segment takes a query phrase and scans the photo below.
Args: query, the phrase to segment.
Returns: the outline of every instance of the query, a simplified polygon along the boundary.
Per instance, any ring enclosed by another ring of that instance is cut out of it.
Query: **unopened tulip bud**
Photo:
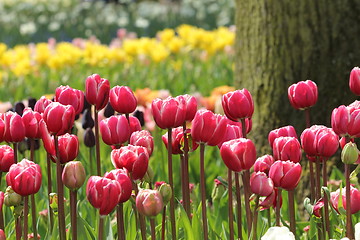
[[[172,196],[172,190],[170,185],[166,183],[162,183],[164,184],[161,184],[159,188],[158,189],[158,190],[160,193],[163,199],[163,202],[165,206],[168,203]]]
[[[109,100],[110,85],[108,80],[100,77],[98,74],[93,74],[86,79],[85,95],[87,100],[91,105],[95,105],[96,110],[100,110],[105,107]]]
[[[348,142],[344,147],[341,153],[341,159],[343,163],[348,164],[354,164],[357,160],[359,155],[359,151],[356,144],[351,142]]]
[[[114,110],[115,110],[119,113],[124,114],[128,114],[134,112],[136,108],[137,104],[137,100],[134,94],[131,89],[127,86],[114,86],[110,91],[109,97],[110,103]]]
[[[73,161],[66,163],[66,164],[63,170],[62,176],[62,180],[65,186],[71,190],[74,191],[81,187],[84,183],[86,178],[86,175],[85,170],[81,162],[77,161]]]
[[[215,182],[211,197],[212,197],[213,201],[219,200],[221,199],[223,195],[226,190],[225,186],[217,179],[215,179],[214,182]]]
[[[83,129],[92,128],[94,127],[94,121],[91,115],[91,109],[85,109],[83,113],[82,120],[82,127]]]
[[[146,216],[150,217],[154,217],[159,214],[162,210],[164,205],[162,197],[159,191],[158,190],[145,189],[141,190],[140,190],[136,198],[136,206],[138,210],[138,212]]]
[[[15,206],[19,205],[22,201],[22,196],[18,194],[13,190],[11,186],[8,186],[4,195],[4,204],[9,207],[11,206]]]
[[[84,142],[85,146],[90,147],[88,148],[95,146],[95,136],[91,128],[87,128],[84,133]]]
[[[360,68],[358,67],[354,67],[351,72],[350,74],[349,85],[350,89],[354,94],[359,96],[360,94]]]

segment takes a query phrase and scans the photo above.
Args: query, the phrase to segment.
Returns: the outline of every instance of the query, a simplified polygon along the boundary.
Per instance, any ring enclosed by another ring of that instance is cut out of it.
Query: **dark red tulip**
[[[40,189],[42,178],[41,170],[39,165],[33,162],[26,159],[24,159],[18,163],[11,166],[8,173],[6,177],[7,184],[12,187],[13,190],[18,194],[22,196],[26,196],[37,193]]]
[[[132,191],[132,183],[129,177],[128,176],[128,171],[124,168],[120,169],[116,169],[112,170],[109,172],[105,173],[104,177],[114,180],[118,181],[121,187],[121,192],[119,198],[119,203],[121,203],[125,202],[130,199]]]
[[[56,87],[55,96],[55,101],[60,103],[64,105],[71,105],[73,106],[75,111],[75,115],[77,115],[82,112],[84,104],[84,93],[80,90],[74,89],[68,86],[61,86],[57,88]]]
[[[6,145],[0,145],[0,171],[3,172],[8,172],[11,165],[14,164],[14,151],[10,146]]]
[[[21,142],[25,137],[25,127],[22,119],[21,116],[14,112],[7,112],[1,115],[4,121],[5,127],[4,136],[4,140],[7,142]]]
[[[267,174],[269,171],[271,166],[274,162],[275,161],[273,157],[274,156],[269,155],[265,155],[263,156],[258,158],[255,162],[254,167],[254,171],[257,172],[263,172]]]
[[[152,113],[155,121],[158,126],[163,129],[173,128],[181,126],[185,122],[186,112],[186,102],[183,97],[179,97],[173,98],[174,97],[169,97],[164,100],[158,98],[153,101],[151,107]]]
[[[299,141],[296,138],[292,137],[279,137],[274,140],[273,145],[273,155],[275,160],[280,160],[285,161],[289,160],[296,163],[300,161],[301,157],[301,150]]]
[[[316,217],[320,218],[322,214],[323,213],[321,213],[324,206],[324,201],[322,198],[318,200],[315,204],[313,208],[313,213]]]
[[[256,151],[254,143],[250,139],[241,138],[232,140],[226,142],[221,146],[220,151],[221,156],[226,166],[231,170],[237,172],[250,169],[254,165],[256,158]]]
[[[250,181],[250,185],[251,191],[255,194],[262,196],[266,196],[270,195],[273,192],[274,188],[273,181],[269,178],[267,176],[264,172],[254,172],[251,176]]]
[[[225,114],[230,120],[237,121],[240,119],[247,118],[251,118],[253,114],[254,110],[254,105],[252,97],[250,93],[247,89],[244,88],[244,89],[226,93],[222,97],[222,104]]]
[[[137,100],[135,96],[130,87],[126,86],[114,86],[110,91],[109,97],[110,103],[113,109],[119,113],[124,114],[128,114],[134,112],[137,106]]]
[[[146,148],[148,152],[148,155],[151,156],[154,148],[154,142],[153,137],[152,137],[150,132],[146,130],[142,130],[140,131],[136,131],[132,133],[130,139],[129,144],[136,146],[141,146]]]
[[[271,167],[269,173],[269,177],[273,180],[275,188],[276,187],[280,187],[288,191],[293,190],[298,184],[300,180],[302,169],[300,164],[299,163],[295,163],[291,161],[276,161]]]
[[[43,117],[49,131],[52,135],[56,135],[59,136],[69,132],[74,124],[75,114],[74,108],[70,105],[62,105],[61,103],[55,102],[51,102],[46,108]]]
[[[86,87],[85,92],[86,99],[88,103],[95,106],[96,110],[100,110],[104,108],[108,102],[109,100],[110,85],[108,80],[100,77],[98,74],[94,74],[87,77],[85,87]]]
[[[359,96],[360,94],[360,68],[358,67],[354,67],[351,72],[350,75],[349,81],[349,85],[350,89],[354,94]]]
[[[120,145],[124,143],[129,140],[130,134],[130,128],[128,122],[128,121],[125,116],[121,115],[116,115],[118,116],[112,116],[101,121],[100,124],[100,131],[103,141],[108,145]]]
[[[41,138],[40,130],[39,127],[39,123],[41,119],[42,121],[42,117],[40,113],[32,110],[31,108],[25,108],[23,112],[22,119],[24,124],[25,130],[25,136],[28,138],[37,139]]]
[[[267,209],[271,207],[276,208],[277,203],[278,189],[279,188],[274,188],[273,192],[270,195],[266,196],[266,198],[261,201],[259,205],[263,208],[261,209]],[[282,205],[282,198],[280,195],[280,208]]]
[[[271,147],[273,147],[273,143],[276,138],[281,137],[293,137],[297,138],[297,134],[295,129],[293,126],[289,125],[289,126],[282,127],[277,129],[271,130],[268,136],[268,140]]]
[[[42,96],[36,103],[34,107],[34,111],[41,113],[44,113],[45,109],[52,101],[44,96]]]
[[[118,181],[109,179],[109,178],[97,176],[91,176],[87,182],[86,193],[87,197],[89,201],[95,208],[99,209],[100,215],[108,215],[115,208],[118,203],[121,192],[121,187]]]
[[[310,107],[316,104],[318,97],[318,91],[317,86],[314,82],[310,80],[305,80],[307,81],[301,81],[295,84],[291,85],[288,89],[288,97],[291,104],[295,109],[305,109]]]

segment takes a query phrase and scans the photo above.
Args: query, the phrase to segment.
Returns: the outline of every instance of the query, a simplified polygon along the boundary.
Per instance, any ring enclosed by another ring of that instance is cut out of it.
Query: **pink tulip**
[[[347,136],[351,138],[360,137],[360,108],[355,107],[355,105],[351,105],[347,107],[343,105],[339,107],[334,109],[332,113],[331,120],[332,129],[333,129],[336,134],[342,137]]]
[[[137,118],[133,116],[129,116],[129,120],[130,136],[133,132],[140,131],[142,130],[140,122]]]
[[[186,114],[185,121],[192,121],[195,116],[195,115],[197,111],[197,101],[195,97],[187,94],[179,96],[184,98],[186,103]]]
[[[162,197],[159,191],[157,190],[147,189],[143,189],[141,190],[140,190],[136,198],[136,206],[138,211],[142,214],[149,217],[154,217],[159,214],[162,210],[164,206]]]
[[[289,160],[295,163],[299,162],[301,158],[301,150],[299,141],[296,138],[292,137],[279,137],[274,140],[273,145],[273,155],[275,160],[280,160],[285,161]]]
[[[177,127],[179,128],[174,128],[172,131],[172,154],[183,154],[184,139],[183,128],[181,127]],[[189,144],[189,149],[190,151],[194,151],[198,148],[198,144],[196,142],[192,141],[190,141]],[[168,133],[166,133],[162,136],[162,140],[166,147],[167,149],[168,143]],[[188,134],[189,132],[190,134],[191,129],[186,129]]]
[[[351,72],[350,74],[349,85],[350,89],[355,95],[359,96],[360,94],[360,68],[358,67],[354,67]]]
[[[6,145],[0,145],[0,171],[3,172],[8,172],[11,165],[14,164],[14,151],[10,146]]]
[[[128,171],[124,168],[120,169],[116,169],[112,170],[109,172],[105,173],[104,177],[114,180],[118,181],[121,187],[121,192],[119,198],[119,203],[121,203],[125,202],[130,199],[132,192],[132,183],[129,177],[128,176]]]
[[[352,186],[350,186],[350,194],[351,200],[350,198],[351,210],[351,214],[353,214],[357,213],[360,209],[360,205],[358,204],[360,200],[360,191]],[[339,212],[338,205],[340,193],[340,189],[339,189],[334,192],[331,192],[330,197],[330,201],[334,209],[338,212]],[[346,190],[345,186],[342,190],[342,204],[344,209],[346,210]]]
[[[104,108],[108,102],[109,100],[110,85],[108,80],[100,77],[98,74],[94,74],[87,77],[85,87],[85,96],[88,103],[95,106],[96,110],[100,110]]]
[[[62,173],[62,180],[65,186],[71,190],[73,191],[78,189],[84,184],[86,177],[86,175],[84,167],[81,162],[77,161],[71,161],[67,163],[66,164]]]
[[[270,195],[273,192],[274,188],[273,181],[269,178],[267,176],[264,172],[254,172],[251,176],[250,181],[250,185],[251,191],[255,194],[262,196],[266,196]]]
[[[11,166],[7,175],[6,176],[6,181],[8,185],[12,187],[13,190],[18,194],[22,196],[26,196],[37,193],[40,188],[42,180],[42,176],[40,166],[31,161],[27,160],[28,159],[24,159],[18,163]]]
[[[227,119],[225,117],[207,110],[199,110],[196,114],[192,123],[191,135],[193,140],[198,143],[205,143],[210,146],[215,146],[219,144],[223,139],[226,132]]]
[[[44,147],[47,153],[51,155],[51,156],[55,158],[56,156],[55,146],[54,143],[54,139],[50,134],[47,128],[47,126],[44,120],[41,120],[39,123],[39,128]]]
[[[25,137],[25,127],[22,119],[21,116],[14,112],[7,112],[1,115],[1,116],[3,120],[5,128],[4,127],[4,132],[3,139],[8,142],[21,142]]]
[[[250,93],[247,89],[244,88],[244,89],[226,93],[222,97],[222,104],[225,114],[230,120],[237,121],[240,119],[247,118],[251,118],[253,114],[254,110],[254,105],[252,97]]]
[[[130,87],[126,86],[114,86],[110,91],[109,97],[110,103],[114,110],[122,114],[128,114],[134,112],[136,108],[137,104],[137,100],[135,96]]]
[[[52,101],[48,99],[44,96],[42,96],[36,103],[34,107],[34,111],[41,113],[45,113],[44,112],[46,108]]]
[[[254,165],[256,158],[256,151],[254,143],[250,139],[240,138],[225,142],[220,149],[220,153],[223,160],[225,164],[230,170],[238,172],[250,169]]]
[[[158,98],[153,101],[151,107],[152,113],[155,121],[158,126],[163,129],[179,127],[185,122],[186,112],[186,100],[182,97],[173,98],[169,97],[164,100]]]
[[[128,121],[125,116],[120,115],[116,115],[118,116],[112,116],[101,121],[100,124],[100,131],[103,141],[108,145],[120,145],[124,143],[129,140],[130,134],[130,128],[128,122]]]
[[[318,97],[318,91],[317,86],[314,82],[310,80],[305,80],[307,81],[301,81],[295,84],[291,85],[288,89],[288,97],[291,104],[295,109],[300,109],[300,110],[308,108],[316,104]]]
[[[63,165],[64,164],[75,159],[78,155],[79,149],[79,141],[77,136],[72,134],[68,134],[67,132],[67,134],[60,136],[58,140],[59,153],[60,157],[60,161]]]
[[[269,172],[269,176],[273,181],[275,187],[280,187],[288,191],[293,190],[298,184],[300,180],[302,169],[300,164],[299,163],[295,163],[291,161],[276,161],[271,167]]]
[[[274,162],[275,161],[273,157],[274,156],[269,155],[265,155],[263,156],[258,158],[255,162],[254,167],[254,171],[257,172],[263,172],[267,174],[269,171],[271,166]]]
[[[74,108],[70,105],[63,105],[57,102],[51,102],[46,108],[44,112],[43,118],[46,124],[49,131],[52,135],[56,135],[59,136],[64,134],[70,131],[74,123],[75,116],[75,112]]]
[[[293,137],[297,138],[297,134],[295,129],[293,126],[289,125],[290,126],[286,126],[276,129],[275,129],[269,132],[268,139],[270,146],[273,147],[273,143],[276,138],[281,137]]]
[[[222,145],[222,144],[227,141],[243,137],[242,134],[242,130],[241,123],[237,122],[236,123],[238,124],[230,124],[228,123],[226,127],[226,131],[224,137],[221,142],[217,145],[220,149]]]
[[[142,130],[140,131],[136,131],[131,134],[130,140],[129,144],[136,146],[141,146],[146,148],[148,152],[148,155],[151,156],[154,148],[154,142],[153,137],[152,137],[150,132],[146,130]]]
[[[25,136],[28,138],[37,139],[41,138],[40,130],[39,127],[39,123],[42,118],[42,115],[38,112],[34,111],[30,108],[25,108],[23,112],[22,119],[24,124],[25,130]]]
[[[313,213],[316,217],[320,218],[322,214],[323,213],[321,213],[324,206],[324,201],[322,198],[316,202],[313,208]]]
[[[75,111],[75,115],[77,115],[81,113],[83,109],[84,103],[84,93],[80,90],[74,89],[68,86],[61,86],[57,88],[56,87],[55,98],[55,102],[58,102],[64,105],[69,105],[73,106]]]

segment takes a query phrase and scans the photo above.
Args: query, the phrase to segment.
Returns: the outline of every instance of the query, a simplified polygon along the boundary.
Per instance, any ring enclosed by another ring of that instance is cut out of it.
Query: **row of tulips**
[[[53,101],[43,97],[33,105],[20,111],[3,113],[0,117],[0,140],[13,144],[13,148],[7,145],[0,146],[0,172],[8,172],[6,179],[8,188],[3,196],[7,205],[17,207],[23,204],[23,213],[14,211],[17,240],[28,234],[28,196],[30,196],[34,236],[36,236],[36,207],[34,196],[40,189],[42,178],[41,170],[34,157],[35,139],[41,139],[48,156],[47,163],[48,193],[52,196],[51,176],[52,160],[56,165],[56,175],[57,193],[56,198],[49,198],[49,207],[57,209],[59,239],[66,239],[65,222],[64,185],[70,189],[70,207],[72,239],[77,239],[77,191],[87,179],[82,163],[74,161],[79,153],[79,141],[77,136],[71,133],[75,119],[82,115],[83,127],[87,128],[85,135],[85,144],[96,149],[96,174],[87,180],[86,193],[88,200],[99,212],[98,239],[104,239],[104,217],[116,209],[118,239],[125,239],[123,203],[134,198],[133,210],[137,219],[142,240],[147,238],[145,215],[150,217],[151,239],[156,239],[155,221],[154,216],[163,212],[161,238],[165,239],[167,203],[169,207],[171,238],[177,239],[173,167],[172,154],[178,154],[181,158],[181,187],[184,209],[191,222],[192,214],[189,183],[189,153],[200,147],[200,184],[203,239],[209,239],[208,233],[205,164],[205,146],[219,148],[221,157],[228,169],[228,177],[226,183],[228,190],[229,239],[257,238],[257,222],[259,210],[275,208],[276,226],[281,224],[282,189],[288,192],[290,229],[294,236],[299,232],[296,228],[294,190],[300,181],[303,168],[300,164],[302,147],[308,159],[311,186],[310,213],[318,217],[317,234],[319,239],[332,238],[334,233],[330,226],[330,213],[329,202],[339,214],[343,207],[346,211],[346,237],[353,238],[353,228],[351,214],[360,210],[352,203],[360,194],[356,188],[350,186],[350,165],[358,161],[359,154],[353,139],[360,136],[360,129],[357,125],[360,103],[356,101],[348,106],[341,106],[332,112],[332,128],[310,124],[310,107],[317,102],[317,88],[315,83],[309,80],[290,86],[288,92],[290,102],[294,108],[305,111],[307,128],[302,132],[299,142],[294,126],[287,126],[271,131],[267,137],[274,153],[257,158],[255,145],[247,136],[252,127],[251,118],[254,111],[253,99],[249,91],[244,89],[223,94],[222,103],[225,116],[198,108],[196,97],[185,95],[153,100],[151,107],[152,115],[158,127],[168,131],[162,138],[168,152],[168,183],[149,181],[149,160],[154,150],[154,141],[150,132],[142,129],[138,118],[129,115],[137,109],[137,100],[130,88],[125,86],[115,86],[111,88],[108,80],[94,74],[86,78],[85,93],[67,86],[57,87]],[[339,143],[343,149],[341,158],[345,164],[346,187],[330,194],[330,199],[326,192],[328,180],[326,161],[338,151]],[[112,147],[111,161],[115,169],[103,174],[100,157],[100,134],[104,143]],[[30,160],[24,159],[18,163],[18,143],[26,138],[30,139]],[[350,77],[350,88],[355,94],[360,86],[360,68],[353,68]],[[113,110],[99,122],[99,112],[107,106],[108,102]],[[242,227],[242,201],[244,201],[246,216],[246,229]],[[4,230],[4,219],[0,213],[0,228]],[[233,205],[236,200],[236,219],[233,212]],[[233,229],[236,221],[237,231]]]

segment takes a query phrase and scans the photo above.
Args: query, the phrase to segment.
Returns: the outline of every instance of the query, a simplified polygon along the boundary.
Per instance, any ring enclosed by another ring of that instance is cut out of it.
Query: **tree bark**
[[[343,104],[347,105],[357,98],[350,91],[348,85],[349,74],[352,68],[360,65],[360,42],[358,36],[360,36],[360,5],[357,0],[303,0],[299,1],[281,0],[236,0],[237,6],[236,21],[237,29],[236,36],[235,85],[238,89],[247,88],[253,96],[255,107],[255,112],[253,118],[253,129],[250,134],[250,138],[253,139],[261,153],[269,152],[270,148],[267,142],[267,136],[270,130],[287,125],[294,125],[300,135],[305,127],[304,113],[292,108],[287,97],[287,90],[290,85],[296,82],[309,79],[314,81],[318,85],[319,95],[318,102],[311,110],[312,124],[322,124],[330,126],[331,113],[334,108]]]

